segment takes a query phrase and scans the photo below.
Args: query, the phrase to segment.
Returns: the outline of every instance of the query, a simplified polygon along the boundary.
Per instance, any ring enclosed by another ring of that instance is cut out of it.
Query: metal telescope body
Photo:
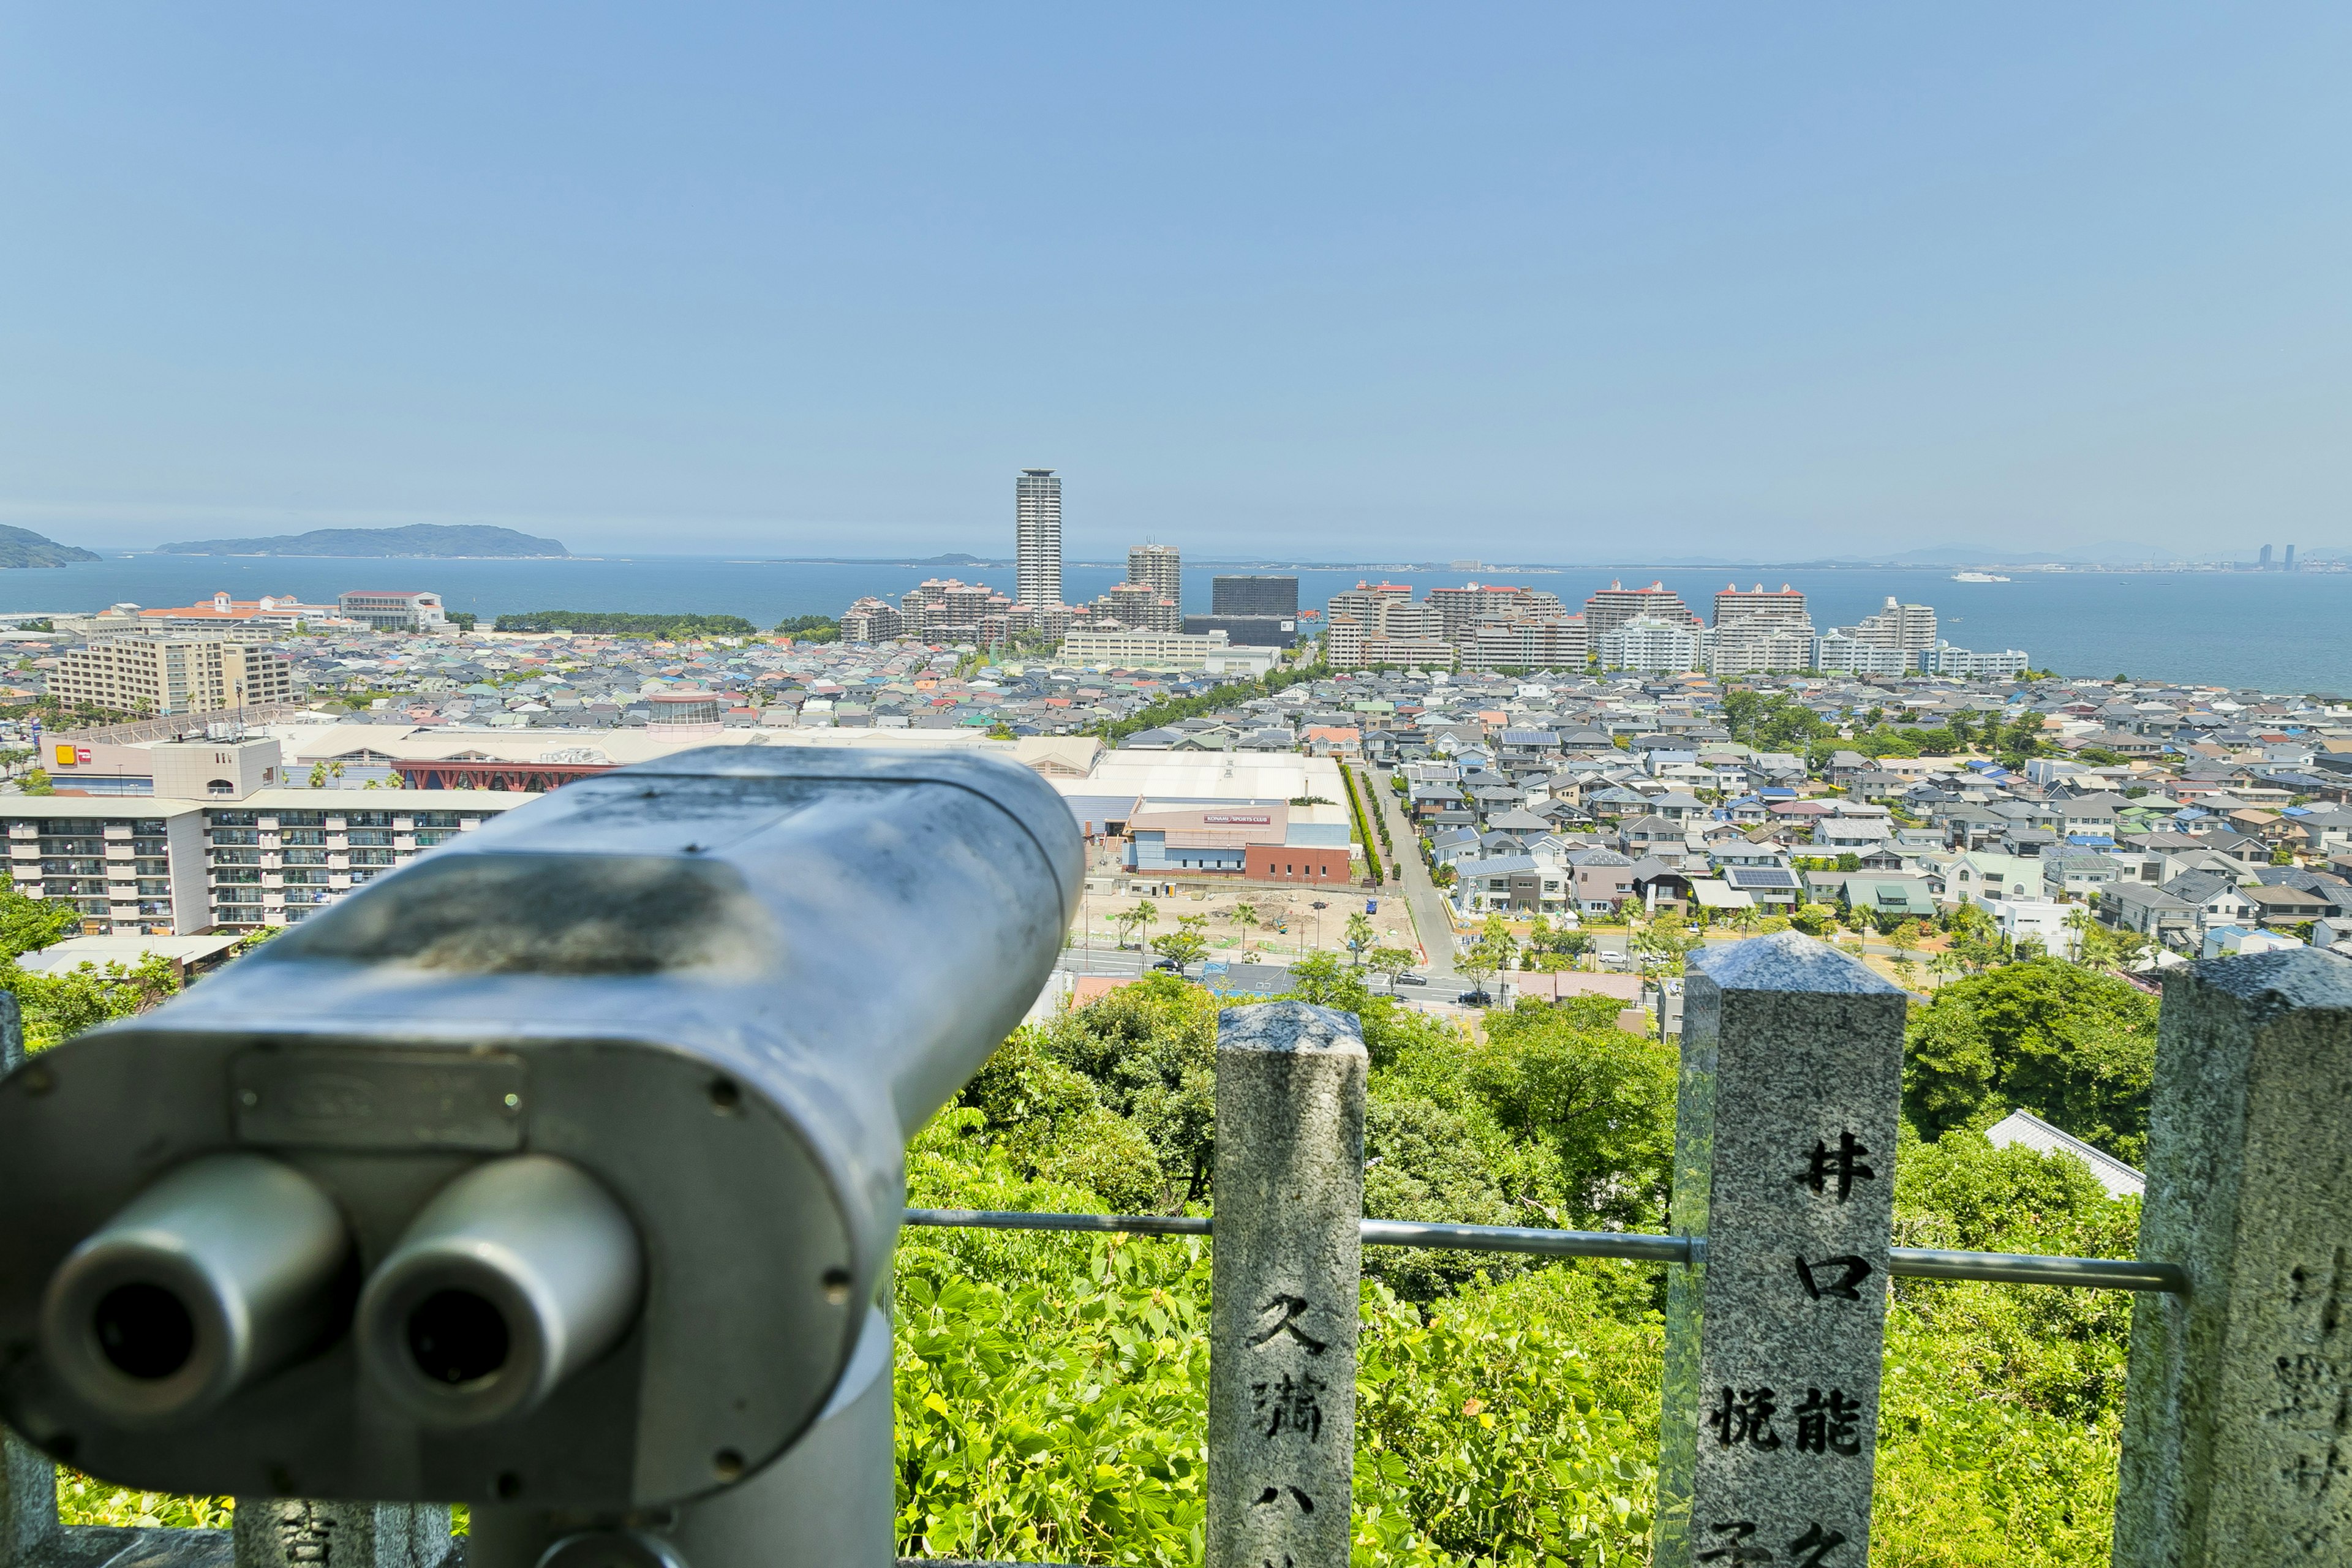
[[[860,1486],[888,1513],[888,1331],[872,1304],[900,1222],[905,1144],[1020,1020],[1048,973],[1076,896],[1083,849],[1068,808],[1034,773],[984,757],[730,746],[582,780],[361,890],[158,1010],[62,1044],[0,1079],[0,1416],[58,1459],[140,1488],[196,1494],[473,1501],[483,1562],[672,1563],[698,1535],[714,1562],[750,1549],[725,1492],[842,1510]],[[854,1463],[787,1454],[822,1416]]]

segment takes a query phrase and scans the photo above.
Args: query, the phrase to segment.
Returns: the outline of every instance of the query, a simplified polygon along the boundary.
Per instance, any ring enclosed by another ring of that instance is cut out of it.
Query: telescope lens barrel
[[[604,1354],[628,1331],[642,1294],[644,1266],[637,1234],[619,1205],[591,1176],[567,1162],[543,1155],[519,1155],[480,1165],[447,1184],[424,1209],[362,1290],[358,1317],[361,1354],[378,1388],[419,1419],[442,1426],[466,1426],[518,1415],[535,1406],[572,1373]]]
[[[53,1275],[43,1302],[43,1335],[49,1357],[74,1392],[112,1415],[131,1422],[163,1421],[200,1413],[236,1389],[299,1359],[332,1337],[349,1297],[344,1278],[352,1247],[341,1215],[320,1186],[293,1168],[257,1154],[210,1155],[178,1168],[152,1184],[73,1251]]]

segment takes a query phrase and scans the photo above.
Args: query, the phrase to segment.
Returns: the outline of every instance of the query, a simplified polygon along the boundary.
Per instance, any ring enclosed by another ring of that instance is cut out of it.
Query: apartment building
[[[86,647],[64,649],[49,689],[66,703],[86,702],[120,711],[167,716],[217,711],[293,700],[296,689],[291,659],[264,644],[194,635],[95,637]]]
[[[378,630],[413,631],[439,629],[450,624],[439,594],[419,591],[349,591],[339,595],[339,608],[342,616]]]
[[[1150,589],[1165,605],[1149,630],[1178,631],[1181,618],[1181,551],[1175,546],[1146,544],[1131,547],[1128,553],[1127,582]]]
[[[1701,668],[1705,647],[1705,634],[1695,619],[1687,622],[1643,615],[1633,616],[1592,639],[1602,668],[1659,673],[1689,671]]]
[[[5,826],[12,883],[19,894],[71,904],[89,935],[191,935],[210,930],[247,930],[295,922],[387,871],[537,796],[496,791],[386,792],[264,789],[236,802],[0,796],[0,825]]]
[[[1676,594],[1656,582],[1645,588],[1625,589],[1620,582],[1613,582],[1608,589],[1596,592],[1588,598],[1584,613],[1589,636],[1597,648],[1601,639],[1639,616],[1677,626],[1696,627],[1701,620]]]
[[[209,919],[205,889],[202,807],[194,802],[0,795],[0,824],[5,826],[11,882],[20,895],[68,904],[79,914],[84,935],[192,935],[205,929]]]
[[[1063,604],[1062,494],[1060,479],[1051,468],[1024,469],[1016,480],[1016,601],[1043,611]]]
[[[198,880],[212,929],[238,930],[294,923],[409,860],[539,796],[510,792],[480,790],[369,792],[265,789],[237,803],[202,806],[203,864]]]
[[[1156,632],[1107,632],[1073,629],[1064,636],[1057,656],[1066,662],[1104,668],[1156,668],[1200,669],[1212,674],[1262,675],[1271,670],[1281,658],[1278,648],[1238,646],[1229,643],[1221,632],[1200,636]]]
[[[1812,629],[1805,595],[1786,584],[1778,591],[1766,591],[1759,582],[1748,591],[1738,590],[1735,582],[1715,595],[1713,602],[1714,624],[1718,630],[1736,621],[1750,619],[1760,620],[1790,626],[1802,626],[1810,637]]]
[[[1133,630],[1173,633],[1180,629],[1182,619],[1177,601],[1156,584],[1132,580],[1114,584],[1093,601],[1091,607],[1097,616]]]
[[[1589,655],[1585,619],[1580,615],[1552,619],[1481,625],[1463,645],[1462,663],[1465,669],[1478,671],[1504,669],[1584,671]]]
[[[1459,666],[1461,651],[1454,644],[1424,631],[1390,633],[1376,623],[1369,626],[1350,616],[1333,616],[1329,626],[1326,651],[1327,663],[1338,669],[1388,668],[1454,670]]]
[[[1937,643],[1937,620],[1934,608],[1923,605],[1900,603],[1895,596],[1887,596],[1882,610],[1861,620],[1847,631],[1855,642],[1867,647],[1888,648],[1913,655],[1932,650]]]
[[[1517,585],[1469,584],[1459,587],[1433,588],[1426,602],[1439,615],[1439,635],[1452,641],[1467,643],[1483,626],[1563,618],[1566,609],[1556,595]]]

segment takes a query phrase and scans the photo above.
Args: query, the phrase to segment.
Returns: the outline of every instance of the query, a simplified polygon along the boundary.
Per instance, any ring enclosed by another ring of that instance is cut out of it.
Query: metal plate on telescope
[[[242,1051],[231,1060],[229,1088],[236,1136],[241,1142],[282,1147],[391,1151],[412,1150],[513,1151],[521,1148],[528,1113],[525,1065],[520,1057],[503,1052],[264,1047]]]

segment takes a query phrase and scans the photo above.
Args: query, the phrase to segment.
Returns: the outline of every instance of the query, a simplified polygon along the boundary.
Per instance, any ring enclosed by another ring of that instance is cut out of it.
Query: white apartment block
[[[1919,658],[1920,668],[1927,673],[1969,679],[2011,680],[2018,679],[2030,666],[2029,655],[2021,649],[1978,652],[1939,641],[1933,649]]]
[[[1325,652],[1326,660],[1333,668],[1347,669],[1386,668],[1454,670],[1460,666],[1461,651],[1455,645],[1432,634],[1392,635],[1351,615],[1333,615],[1329,622]],[[1383,605],[1381,619],[1412,620],[1412,614],[1423,606],[1406,605],[1407,615],[1392,617],[1385,613],[1394,606]]]
[[[1102,632],[1072,630],[1062,640],[1057,657],[1064,662],[1104,668],[1157,668],[1199,669],[1214,674],[1263,675],[1273,668],[1282,654],[1278,648],[1232,645],[1223,630],[1201,635],[1141,631]]]
[[[1463,668],[1478,672],[1500,669],[1545,670],[1581,673],[1587,666],[1589,650],[1581,615],[1551,619],[1481,625],[1463,646]]]
[[[370,792],[272,789],[231,805],[203,806],[205,864],[202,883],[213,929],[236,930],[294,923],[415,857],[539,796],[517,792],[479,790]]]
[[[1817,638],[1809,620],[1791,621],[1757,616],[1741,616],[1720,622],[1706,634],[1706,668],[1711,674],[1767,673],[1791,673],[1812,668]]]
[[[436,593],[417,591],[349,591],[339,595],[340,615],[377,630],[428,630],[443,628],[449,624],[441,596]]]
[[[293,923],[428,849],[538,796],[499,791],[356,792],[266,789],[236,803],[23,796],[0,796],[0,825],[6,828],[12,885],[26,896],[69,903],[81,916],[83,935],[191,935],[210,930],[243,930]]]
[[[1024,469],[1016,481],[1016,601],[1041,610],[1060,605],[1063,602],[1063,572],[1061,480],[1051,468]]]
[[[191,635],[95,637],[86,647],[64,649],[49,689],[63,703],[86,702],[119,711],[165,716],[218,711],[294,700],[295,689],[290,659],[262,644]]]
[[[1890,595],[1882,609],[1846,630],[1856,642],[1871,647],[1916,654],[1931,650],[1937,641],[1937,617],[1932,607],[1916,604],[1902,604]]]
[[[192,935],[205,929],[209,920],[205,894],[202,807],[192,802],[16,795],[0,797],[0,824],[5,826],[12,887],[21,895],[67,904],[79,913],[84,935]]]
[[[1820,636],[1814,658],[1814,667],[1825,672],[1840,672],[1868,676],[1901,676],[1913,669],[1916,655],[1901,649],[1865,643],[1856,638],[1850,628],[1835,628]]]
[[[1601,668],[1649,673],[1673,673],[1699,669],[1704,662],[1705,635],[1700,626],[1638,614],[1598,637],[1596,649]]]

